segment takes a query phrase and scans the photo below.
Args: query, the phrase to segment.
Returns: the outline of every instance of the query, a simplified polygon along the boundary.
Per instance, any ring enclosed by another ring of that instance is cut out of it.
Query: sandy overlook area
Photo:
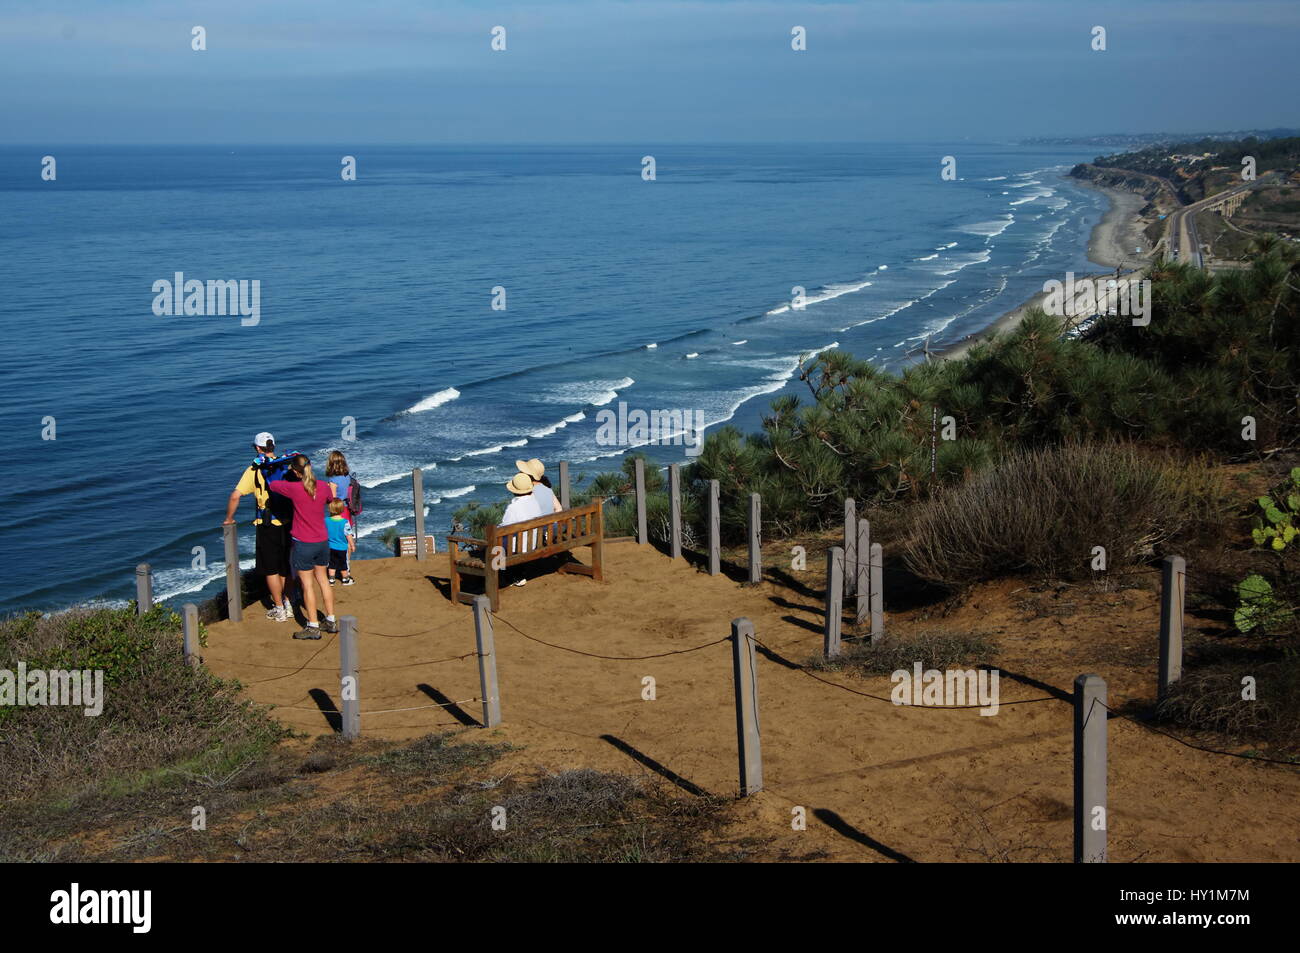
[[[739,572],[714,577],[645,545],[607,544],[605,582],[551,572],[505,590],[494,624],[503,724],[483,730],[472,611],[447,601],[447,555],[356,562],[357,586],[336,592],[339,613],[358,617],[362,736],[399,740],[444,730],[515,745],[499,769],[534,774],[580,767],[654,777],[693,795],[735,796],[738,786],[730,621],[743,615],[753,621],[760,646],[757,673],[765,790],[739,803],[731,836],[768,842],[772,859],[955,861],[1071,859],[1073,676],[1094,671],[1108,680],[1112,708],[1154,695],[1159,607],[1152,587],[1069,593],[1007,579],[978,588],[957,608],[901,606],[886,617],[893,638],[933,625],[992,634],[998,641],[1002,707],[996,715],[898,706],[859,693],[890,697],[890,679],[800,670],[822,647],[824,563],[810,545],[807,572],[787,572],[779,549],[768,550],[762,584],[742,586]],[[1297,771],[1198,751],[1116,716],[1108,722],[1111,861],[1293,861],[1300,859],[1295,806],[1300,784]],[[337,635],[311,643],[291,640],[292,624],[272,624],[252,605],[241,622],[211,625],[204,660],[216,674],[242,680],[249,698],[277,706],[274,717],[309,735],[334,732],[339,693]],[[794,807],[805,808],[807,831],[791,830]],[[643,699],[645,677],[654,678],[655,700]]]

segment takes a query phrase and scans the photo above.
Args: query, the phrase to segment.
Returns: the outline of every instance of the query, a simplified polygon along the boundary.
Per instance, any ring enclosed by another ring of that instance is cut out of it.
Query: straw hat
[[[516,463],[517,470],[528,475],[535,481],[539,481],[545,472],[544,464],[537,457],[527,461],[517,460]]]
[[[534,481],[528,474],[521,472],[515,475],[510,481],[505,484],[506,489],[513,494],[518,495],[527,495],[532,493]]]

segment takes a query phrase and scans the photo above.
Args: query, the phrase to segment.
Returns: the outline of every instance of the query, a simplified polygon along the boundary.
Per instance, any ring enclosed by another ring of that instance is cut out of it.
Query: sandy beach
[[[1094,185],[1087,180],[1078,180],[1080,184],[1097,189],[1108,197],[1110,204],[1101,221],[1094,228],[1089,240],[1088,257],[1093,262],[1107,268],[1121,267],[1125,272],[1143,266],[1150,261],[1150,251],[1146,237],[1143,232],[1144,223],[1138,215],[1148,202],[1144,196],[1126,190]]]
[[[1141,195],[1124,190],[1095,185],[1085,180],[1078,180],[1080,184],[1097,189],[1107,196],[1110,204],[1099,223],[1094,227],[1088,243],[1088,260],[1109,270],[1076,276],[1080,278],[1112,277],[1118,267],[1121,274],[1128,274],[1145,266],[1149,260],[1140,212],[1147,200]],[[1008,331],[1017,326],[1030,311],[1041,306],[1047,296],[1047,292],[1039,292],[1016,307],[1004,313],[985,330],[936,352],[936,356],[947,358],[961,357],[978,342],[996,333]]]

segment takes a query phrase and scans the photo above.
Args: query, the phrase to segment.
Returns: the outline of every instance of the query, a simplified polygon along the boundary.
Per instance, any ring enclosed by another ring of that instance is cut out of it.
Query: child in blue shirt
[[[325,519],[330,550],[328,568],[329,584],[334,586],[337,572],[340,585],[349,586],[354,584],[354,579],[350,576],[349,557],[355,548],[353,531],[350,523],[345,514],[346,507],[342,499],[331,499],[327,506],[329,516]]]

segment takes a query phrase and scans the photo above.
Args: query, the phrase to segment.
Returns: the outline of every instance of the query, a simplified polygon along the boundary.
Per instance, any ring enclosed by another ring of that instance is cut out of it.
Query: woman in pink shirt
[[[272,481],[267,485],[270,491],[285,497],[293,504],[291,567],[299,574],[307,625],[293,635],[294,639],[320,639],[322,627],[327,633],[338,633],[338,626],[334,614],[333,593],[328,584],[327,571],[329,560],[328,532],[325,521],[325,504],[334,496],[334,485],[327,481],[318,482],[314,476],[309,458],[300,454],[289,466],[298,479]],[[326,612],[323,626],[317,621],[317,605],[315,588],[311,583],[313,576],[320,589]]]

